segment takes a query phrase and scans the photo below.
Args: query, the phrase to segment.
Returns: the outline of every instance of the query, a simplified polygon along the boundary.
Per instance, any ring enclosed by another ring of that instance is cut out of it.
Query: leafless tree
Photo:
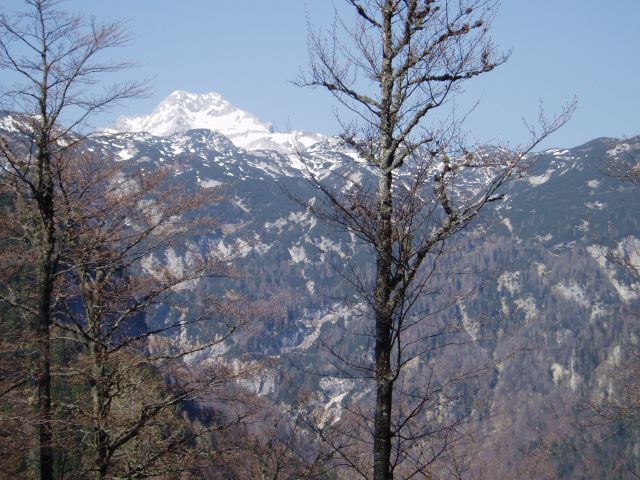
[[[354,122],[344,122],[344,140],[357,151],[376,180],[368,182],[347,172],[334,188],[314,177],[317,188],[323,193],[324,202],[307,205],[317,215],[351,233],[370,249],[373,280],[359,272],[350,279],[370,313],[372,342],[371,363],[354,362],[344,357],[345,365],[376,382],[374,412],[358,411],[351,412],[363,435],[339,444],[335,449],[352,452],[343,456],[356,475],[379,480],[394,478],[394,473],[405,478],[430,478],[431,464],[446,451],[461,419],[440,425],[428,419],[436,417],[444,382],[424,380],[426,393],[403,374],[413,362],[434,354],[430,341],[456,328],[451,325],[431,334],[418,327],[425,316],[415,311],[421,299],[432,287],[435,268],[446,241],[469,226],[488,203],[500,200],[499,188],[522,167],[527,154],[542,140],[566,122],[572,112],[572,105],[550,121],[541,117],[540,127],[532,130],[532,141],[515,152],[507,149],[473,149],[463,146],[457,121],[431,121],[435,110],[445,105],[465,81],[495,70],[507,58],[496,54],[487,33],[497,5],[491,0],[346,0],[354,15],[353,24],[338,18],[332,32],[310,32],[310,72],[298,81],[302,85],[324,88],[354,115]],[[373,458],[372,467],[357,461],[364,457],[361,445],[370,445]],[[463,181],[486,176],[472,188],[463,188]],[[461,380],[472,374],[473,368],[457,376]]]
[[[223,343],[249,315],[249,306],[243,309],[239,300],[230,304],[222,299],[209,298],[203,306],[181,304],[175,296],[176,291],[190,287],[200,280],[228,277],[232,272],[227,261],[188,243],[187,237],[213,228],[213,222],[201,209],[209,209],[218,198],[211,188],[188,194],[184,188],[171,182],[166,170],[146,173],[134,169],[126,175],[117,164],[108,169],[103,158],[94,158],[86,152],[69,163],[73,168],[58,169],[57,188],[63,197],[57,218],[62,225],[58,283],[55,288],[61,306],[54,322],[54,339],[60,338],[81,346],[78,360],[60,369],[79,383],[79,390],[87,393],[67,401],[68,419],[75,418],[79,428],[65,427],[77,438],[81,438],[83,465],[78,477],[147,476],[161,464],[168,470],[165,457],[179,458],[193,440],[196,432],[185,423],[180,429],[179,412],[187,402],[207,398],[240,376],[240,372],[213,362],[200,368],[190,368],[184,359]],[[196,342],[188,341],[190,326],[214,320],[219,324],[216,336]],[[186,248],[181,265],[168,265],[163,258],[172,248]],[[146,325],[145,317],[152,319],[160,304],[168,310],[168,318],[161,324]],[[181,341],[169,341],[165,336],[183,334]],[[169,434],[167,428],[172,422],[174,426]]]
[[[8,145],[6,139],[1,139],[3,182],[14,191],[16,201],[29,203],[32,214],[30,220],[32,232],[30,240],[34,262],[37,291],[28,313],[35,336],[37,371],[38,468],[42,479],[53,479],[53,462],[51,426],[51,356],[50,329],[52,322],[54,281],[58,264],[57,245],[59,234],[55,219],[57,208],[52,164],[56,156],[63,155],[68,145],[69,132],[82,126],[92,114],[121,100],[139,95],[142,90],[137,82],[117,84],[97,94],[94,85],[100,75],[121,70],[129,65],[125,63],[99,60],[105,50],[123,45],[127,38],[119,24],[100,24],[58,10],[56,0],[25,0],[25,12],[12,14],[0,13],[0,67],[15,84],[2,91],[2,101],[11,110],[23,113],[27,124],[25,131],[28,141],[24,150],[18,153]]]
[[[303,388],[303,393],[287,407],[269,405],[266,398],[256,398],[258,415],[253,418],[253,423],[243,426],[243,430],[239,435],[231,430],[227,435],[235,438],[225,438],[227,450],[225,462],[228,474],[233,478],[242,479],[247,478],[281,480],[307,479],[306,480],[331,478],[327,473],[333,470],[332,458],[326,456],[325,452],[309,433],[305,419],[305,414],[313,394],[310,390]]]
[[[202,439],[242,420],[252,411],[239,401],[215,422],[195,423],[187,420],[185,406],[233,401],[234,382],[260,366],[230,368],[212,360],[198,367],[188,360],[221,345],[243,322],[273,308],[236,299],[209,297],[198,305],[181,301],[179,294],[200,282],[234,275],[228,263],[191,239],[216,228],[209,209],[220,199],[214,188],[189,193],[164,169],[146,173],[135,165],[114,162],[106,152],[93,153],[82,143],[77,142],[52,161],[57,206],[54,219],[58,226],[57,267],[51,295],[56,299],[49,340],[56,353],[51,364],[52,382],[56,392],[49,428],[57,452],[56,474],[62,478],[163,477],[206,470],[216,460],[214,454],[197,448]],[[18,283],[20,259],[28,259],[31,251],[22,241],[0,257],[7,281],[6,301],[16,306],[32,292],[29,276],[23,284]],[[4,239],[18,239],[25,234],[20,209],[13,207],[3,218]],[[189,330],[206,322],[217,335],[197,340],[190,339]],[[26,382],[17,369],[7,380],[7,395],[11,393],[10,381],[16,380],[14,390]],[[167,259],[176,250],[185,252],[179,261],[170,265]],[[10,408],[14,419],[29,418],[16,408]],[[17,427],[6,422],[8,434],[16,435]],[[166,318],[154,320],[160,306]],[[18,451],[24,459],[26,447]]]

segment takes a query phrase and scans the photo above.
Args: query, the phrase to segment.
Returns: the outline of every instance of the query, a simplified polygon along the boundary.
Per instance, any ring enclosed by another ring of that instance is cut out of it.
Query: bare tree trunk
[[[390,335],[381,332],[377,334],[376,345],[377,350],[376,352],[377,380],[376,408],[374,420],[374,480],[390,480],[392,476],[390,469],[391,447],[391,414],[393,390],[393,381],[383,376],[383,372],[386,370],[390,360],[390,351],[383,345],[385,338]],[[381,318],[378,318],[379,325],[385,323]]]
[[[379,238],[377,247],[375,306],[375,328],[376,342],[375,349],[376,387],[376,401],[374,417],[374,480],[389,480],[393,477],[391,471],[391,418],[393,399],[393,382],[391,364],[393,313],[389,303],[393,288],[391,284],[391,275],[393,248],[393,235],[392,226],[393,204],[392,188],[393,178],[392,167],[393,154],[391,150],[393,138],[393,126],[391,109],[393,89],[393,64],[392,60],[393,36],[392,25],[393,1],[387,0],[383,12],[383,52],[381,82],[380,139],[381,153],[378,163],[380,174],[378,189],[378,224]]]
[[[55,249],[55,232],[53,194],[53,181],[51,173],[51,154],[47,150],[47,138],[41,138],[38,155],[38,189],[37,193],[38,213],[40,220],[37,235],[39,236],[38,295],[38,308],[34,326],[38,351],[37,372],[37,406],[38,426],[39,478],[43,480],[53,480],[53,470],[54,464],[52,438],[51,379],[51,340],[50,336],[51,316],[51,302],[55,265],[54,253]]]
[[[104,367],[102,364],[101,357],[104,352],[99,351],[93,343],[90,353],[93,362],[92,367],[93,384],[91,388],[93,415],[95,420],[94,429],[94,437],[93,467],[95,479],[102,479],[106,477],[108,466],[108,436],[104,429],[104,426],[106,414],[105,410],[106,396],[103,391],[105,382]]]
[[[37,158],[36,197],[40,219],[39,227],[40,243],[38,306],[38,316],[36,332],[39,351],[38,372],[38,399],[40,475],[40,480],[53,480],[53,469],[54,465],[52,438],[51,383],[51,346],[50,327],[52,322],[51,313],[51,305],[55,267],[54,255],[55,247],[55,227],[54,184],[52,172],[52,158],[48,104],[49,77],[50,67],[48,60],[48,46],[43,11],[38,11],[42,76],[38,101],[40,119],[35,131],[38,144]]]
[[[108,470],[108,446],[109,442],[108,435],[105,429],[106,418],[108,414],[107,408],[108,396],[107,388],[108,390],[105,365],[105,359],[106,349],[100,343],[100,323],[95,320],[91,315],[91,331],[96,341],[90,343],[88,347],[91,360],[91,392],[94,427],[94,439],[92,460],[93,464],[94,478],[99,479],[105,478]]]
[[[391,448],[391,414],[393,395],[393,383],[391,367],[392,327],[393,323],[392,312],[389,308],[389,301],[391,293],[392,230],[391,226],[392,200],[391,194],[392,174],[388,172],[380,177],[379,190],[379,212],[380,244],[378,248],[376,279],[376,292],[375,297],[376,305],[375,324],[376,340],[375,353],[376,385],[377,389],[374,422],[374,480],[388,480],[392,478],[390,466]]]
[[[39,290],[39,304],[36,330],[38,349],[37,375],[38,393],[37,411],[38,415],[38,428],[40,473],[39,478],[43,480],[53,480],[53,458],[51,424],[52,420],[51,407],[51,376],[50,372],[51,354],[49,330],[50,322],[50,297],[51,287],[50,282],[42,281]],[[49,274],[49,266],[43,262],[41,266],[41,278]]]

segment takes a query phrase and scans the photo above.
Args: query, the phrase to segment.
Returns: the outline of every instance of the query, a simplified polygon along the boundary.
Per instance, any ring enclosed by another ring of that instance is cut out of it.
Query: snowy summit
[[[218,132],[226,136],[238,147],[248,150],[266,149],[279,151],[283,153],[293,153],[297,150],[303,150],[325,138],[320,134],[301,132],[276,133],[270,124],[262,122],[250,113],[238,108],[226,100],[219,94],[214,92],[197,94],[181,91],[174,91],[159,104],[151,114],[137,117],[122,117],[108,129],[112,132],[147,132],[156,136],[167,136],[193,129],[207,129]]]

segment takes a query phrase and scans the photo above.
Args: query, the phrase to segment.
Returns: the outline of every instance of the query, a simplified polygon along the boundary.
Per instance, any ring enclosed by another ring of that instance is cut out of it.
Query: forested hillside
[[[360,112],[365,124],[346,127],[342,137],[299,131],[280,132],[216,94],[172,93],[148,116],[124,117],[106,129],[86,131],[86,119],[110,105],[145,93],[143,82],[118,83],[97,94],[86,87],[130,65],[101,59],[103,52],[122,45],[127,36],[118,23],[96,24],[58,10],[57,2],[29,0],[25,16],[0,16],[0,67],[23,80],[20,88],[2,90],[6,101],[0,119],[0,478],[114,478],[335,479],[366,478],[488,479],[635,478],[640,474],[638,431],[640,259],[640,138],[599,138],[570,149],[542,149],[538,146],[569,120],[574,104],[533,127],[531,141],[521,147],[463,144],[458,122],[444,128],[420,129],[431,110],[443,104],[460,83],[498,68],[507,58],[496,55],[487,36],[492,10],[483,2],[370,2],[348,2],[356,13],[355,50],[367,61],[334,55],[332,38],[310,33],[311,67],[298,83],[325,89]],[[363,68],[375,89],[365,95],[348,82],[350,68]]]

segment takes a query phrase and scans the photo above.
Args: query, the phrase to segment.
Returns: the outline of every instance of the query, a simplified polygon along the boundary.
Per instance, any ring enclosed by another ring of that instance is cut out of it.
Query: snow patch
[[[464,303],[460,302],[458,305],[460,312],[463,324],[465,330],[470,336],[474,342],[477,340],[479,331],[479,323],[469,317],[466,307]]]
[[[590,224],[588,220],[582,220],[581,224],[576,227],[578,231],[585,232],[585,233],[590,231]]]
[[[273,246],[273,244],[266,244],[261,241],[261,239],[260,235],[256,233],[254,235],[253,248],[255,252],[261,255],[263,255],[267,253]]]
[[[541,277],[544,277],[548,275],[548,269],[546,265],[542,263],[538,262],[535,262],[534,265],[536,269],[536,273]]]
[[[291,257],[291,261],[296,264],[302,262],[306,262],[307,258],[305,251],[304,246],[293,246],[289,248],[288,249],[289,253]]]
[[[502,218],[501,219],[501,223],[503,223],[509,231],[511,233],[513,233],[513,227],[511,222],[509,218],[505,217],[504,217]]]
[[[554,237],[549,233],[543,236],[539,235],[537,235],[535,237],[537,241],[542,243],[547,242],[548,242]]]
[[[137,149],[130,142],[127,146],[118,152],[118,157],[115,161],[126,161],[131,159],[138,153]]]
[[[322,326],[327,323],[331,323],[335,324],[340,318],[346,319],[352,313],[351,309],[341,304],[334,304],[329,311],[323,314],[318,314],[304,317],[302,320],[303,325],[311,331],[298,346],[290,348],[285,348],[284,351],[305,350],[311,347],[319,337]],[[315,290],[315,285],[312,281],[307,283],[307,288],[309,288],[309,284],[312,283]]]
[[[242,239],[235,239],[231,244],[227,245],[223,239],[219,241],[215,248],[218,253],[225,257],[230,258],[228,259],[237,257],[242,258],[246,257],[252,250],[251,246],[246,240]]]
[[[315,292],[315,282],[311,280],[310,280],[306,282],[306,287],[308,291],[310,294],[314,294]]]
[[[199,185],[203,188],[207,189],[208,188],[214,188],[223,184],[223,182],[217,180],[211,179],[207,179],[205,180],[199,180]]]
[[[550,368],[552,375],[553,384],[557,385],[561,382],[564,377],[569,376],[571,372],[567,369],[566,369],[561,365],[557,363],[553,363]]]
[[[594,210],[600,210],[604,209],[607,205],[608,204],[598,201],[594,201],[596,202],[586,202],[584,205],[588,208]]]
[[[633,150],[632,146],[630,144],[626,143],[622,143],[618,145],[617,145],[612,149],[608,150],[606,153],[611,156],[615,157],[623,153],[629,152]]]
[[[587,251],[603,270],[605,274],[621,299],[626,302],[632,301],[638,297],[638,291],[640,290],[640,286],[637,282],[630,285],[625,285],[618,280],[616,276],[616,272],[613,268],[609,268],[609,263],[607,259],[607,249],[601,246],[595,245],[587,246]]]
[[[343,252],[341,243],[336,243],[331,239],[322,235],[319,240],[306,237],[305,241],[313,245],[321,251],[320,262],[324,262],[325,258],[327,252],[334,252],[343,259],[347,258],[347,253]]]
[[[239,197],[235,197],[233,201],[234,205],[236,206],[246,213],[250,213],[251,211],[246,205],[243,201],[245,200]]]
[[[520,291],[520,271],[514,272],[505,272],[500,275],[498,279],[498,286],[499,290],[507,290],[511,294],[513,294]]]
[[[515,299],[514,304],[516,305],[516,309],[523,311],[526,321],[535,320],[538,316],[538,310],[536,305],[535,300],[532,296],[528,296],[524,298]]]
[[[279,218],[273,222],[267,222],[263,225],[267,231],[268,232],[277,229],[278,231],[278,235],[282,233],[284,228],[287,224],[288,223],[286,218],[279,217],[281,218]]]
[[[580,285],[574,282],[572,284],[566,285],[562,283],[558,283],[552,287],[552,290],[561,296],[566,299],[571,300],[583,307],[589,307],[590,303],[588,299],[587,295]]]
[[[500,299],[501,305],[501,311],[504,317],[508,317],[510,313],[510,310],[505,297],[501,297]]]
[[[550,368],[552,376],[553,383],[557,385],[563,381],[568,377],[569,382],[569,386],[572,391],[576,391],[580,382],[580,379],[575,370],[575,358],[572,357],[569,368],[564,368],[561,364],[557,363],[553,363]]]
[[[566,149],[553,148],[545,151],[545,153],[551,154],[555,156],[563,156],[570,152],[570,151]]]
[[[615,345],[612,351],[607,360],[610,364],[614,366],[618,366],[621,364],[622,358],[622,349],[620,345]]]
[[[527,181],[532,185],[536,187],[545,183],[551,178],[551,173],[552,175],[553,170],[547,170],[544,175],[536,176],[531,176],[527,177]]]
[[[327,398],[323,411],[320,417],[320,426],[324,426],[328,423],[333,424],[341,418],[342,410],[342,404],[347,394],[353,390],[356,382],[353,380],[337,378],[322,378],[320,381],[320,387]]]

